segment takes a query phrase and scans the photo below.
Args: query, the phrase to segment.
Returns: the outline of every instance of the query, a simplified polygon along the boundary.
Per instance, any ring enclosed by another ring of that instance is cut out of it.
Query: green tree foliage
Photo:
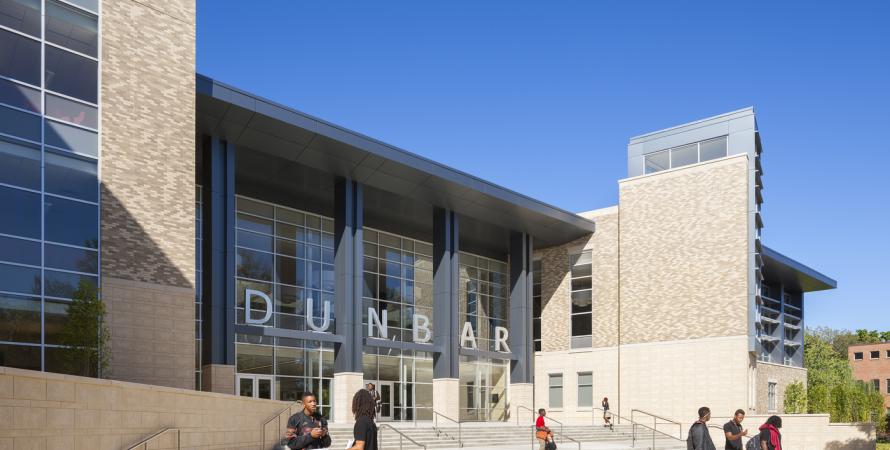
[[[881,342],[881,333],[875,330],[858,329],[856,331],[856,335],[859,343],[864,344],[872,344]]]
[[[795,414],[806,413],[808,409],[807,406],[808,400],[806,390],[804,384],[801,382],[795,382],[788,385],[785,391],[784,408],[786,413]]]
[[[880,339],[880,333],[866,330],[859,330],[855,333],[824,328],[819,328],[814,330],[807,330],[805,337],[805,349],[804,360],[808,373],[805,404],[801,405],[803,386],[789,385],[786,391],[785,408],[790,412],[807,411],[811,413],[828,413],[832,422],[859,422],[874,421],[882,433],[887,427],[887,419],[882,394],[874,389],[871,385],[855,379],[847,355],[847,346],[853,343],[860,343],[864,340]]]
[[[97,288],[91,283],[81,282],[73,296],[73,300],[68,307],[67,318],[60,335],[61,342],[66,348],[62,355],[62,366],[67,373],[83,376],[107,376],[108,360],[108,346],[109,334],[104,321],[105,313],[105,306],[99,297]]]

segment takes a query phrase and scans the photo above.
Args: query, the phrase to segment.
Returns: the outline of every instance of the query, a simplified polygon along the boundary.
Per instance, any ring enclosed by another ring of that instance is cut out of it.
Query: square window
[[[862,360],[863,358],[863,352],[854,352],[854,360]]]
[[[40,86],[40,42],[5,30],[0,29],[0,75],[15,79],[36,86]]]
[[[45,80],[47,89],[92,103],[97,103],[98,91],[98,62],[51,46],[45,46]]]
[[[41,0],[4,0],[0,2],[0,24],[39,38],[41,25]]]
[[[47,41],[57,44],[83,54],[96,57],[98,48],[98,20],[96,16],[55,1],[49,0],[46,4],[46,28],[45,33]]]
[[[721,158],[727,156],[727,139],[725,136],[720,138],[700,142],[700,161],[706,161]]]
[[[870,358],[873,359],[878,359],[880,355],[880,352],[876,350],[877,351],[870,351]]]
[[[670,155],[668,151],[661,151],[656,153],[650,154],[645,156],[645,173],[648,174],[669,169],[670,167]]]
[[[691,144],[671,149],[671,168],[675,168],[687,165],[698,163],[698,144]]]

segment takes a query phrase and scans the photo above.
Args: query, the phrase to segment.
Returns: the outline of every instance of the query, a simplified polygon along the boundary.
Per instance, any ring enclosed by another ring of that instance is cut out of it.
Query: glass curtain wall
[[[385,310],[388,340],[414,342],[413,330],[414,316],[419,313],[428,319],[427,326],[430,331],[428,338],[432,342],[433,300],[432,244],[421,241],[369,228],[363,228],[364,241],[363,326],[365,336],[369,336],[369,321],[368,310],[373,309],[382,323]],[[365,347],[363,359],[365,381],[374,383],[382,398],[380,420],[415,420],[432,420],[432,355],[426,352],[385,348]],[[426,340],[426,334],[422,331],[418,337],[420,342]],[[372,336],[381,337],[375,325]]]
[[[98,286],[99,251],[98,126],[99,17],[97,1],[0,0],[0,219],[0,366],[97,376],[99,367],[87,370],[67,364],[61,333],[67,321],[67,310],[77,292],[95,291]]]
[[[303,331],[313,331],[307,322],[310,318],[316,327],[323,327],[326,321],[323,303],[330,302],[327,332],[334,332],[334,225],[332,219],[282,206],[238,196],[236,200],[236,324],[245,324],[245,295],[248,288],[263,293],[272,300],[273,310],[268,322],[253,325]],[[333,374],[334,349],[332,344],[321,342],[238,334],[236,346],[236,371],[239,377],[251,374],[274,379],[274,385],[269,386],[274,400],[297,400],[302,390],[317,391],[325,415],[330,413],[331,398],[330,385]],[[266,304],[261,298],[251,297],[251,319],[258,320],[266,314]],[[307,317],[308,305],[312,302],[312,318]]]
[[[459,311],[459,331],[462,331],[465,323],[469,323],[475,337],[477,349],[487,351],[496,351],[495,336],[495,327],[509,328],[509,307],[507,266],[506,262],[467,253],[460,252]],[[498,421],[506,419],[506,404],[508,361],[504,360],[479,357],[461,356],[459,370],[460,420]]]

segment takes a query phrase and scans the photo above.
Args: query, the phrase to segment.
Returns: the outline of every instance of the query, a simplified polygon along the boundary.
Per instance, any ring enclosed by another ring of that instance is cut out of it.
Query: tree
[[[83,376],[107,376],[107,370],[109,362],[109,353],[108,346],[109,334],[105,321],[105,307],[98,294],[98,290],[94,284],[81,281],[67,310],[67,319],[61,331],[60,342],[66,348],[62,355],[62,366],[67,373]]]
[[[880,334],[878,331],[874,330],[858,329],[860,330],[856,330],[856,335],[859,343],[866,344],[870,344],[879,343],[881,340]]]
[[[785,391],[784,408],[786,413],[791,414],[795,414],[806,413],[808,400],[806,390],[804,384],[799,381],[791,383],[787,386]]]
[[[850,336],[854,339],[853,343],[881,338],[877,331],[859,330],[854,334],[847,331],[823,328],[806,331],[804,361],[808,370],[805,409],[811,413],[829,413],[831,422],[855,422],[874,421],[881,432],[887,428],[887,422],[882,395],[870,385],[854,378],[847,354],[847,347]],[[792,388],[793,384],[786,389],[785,408],[790,412],[799,411],[802,386]]]

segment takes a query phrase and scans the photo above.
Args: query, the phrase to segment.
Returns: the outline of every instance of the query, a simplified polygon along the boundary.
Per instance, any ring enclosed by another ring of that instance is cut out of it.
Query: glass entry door
[[[237,395],[242,396],[255,398],[268,399],[272,399],[272,377],[261,375],[246,375],[238,374],[236,380],[236,385]]]
[[[392,421],[395,406],[394,401],[394,382],[377,382],[377,389],[380,395],[380,411],[378,416],[381,421]]]

